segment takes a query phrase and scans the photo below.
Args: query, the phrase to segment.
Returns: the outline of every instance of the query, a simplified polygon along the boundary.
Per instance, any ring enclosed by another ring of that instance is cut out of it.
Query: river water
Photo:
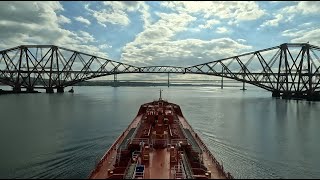
[[[0,178],[87,178],[90,172],[109,147],[135,117],[141,104],[152,101],[159,98],[159,87],[75,87],[75,93],[53,94],[34,94],[0,95],[0,117],[1,121],[0,132]],[[214,155],[235,178],[320,178],[320,117],[320,102],[313,102],[290,100],[273,99],[270,92],[252,87],[243,92],[237,88],[195,87],[162,87],[164,99],[174,103],[179,104],[185,117],[202,138]]]

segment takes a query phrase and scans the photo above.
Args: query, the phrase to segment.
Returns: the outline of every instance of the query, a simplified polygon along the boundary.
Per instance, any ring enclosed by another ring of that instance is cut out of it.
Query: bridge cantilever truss
[[[320,65],[319,52],[320,48],[319,47],[307,44],[302,44],[293,43],[289,44],[284,44],[274,47],[244,54],[215,61],[193,66],[186,68],[186,72],[201,74],[206,74],[220,76],[252,84],[272,92],[274,96],[278,96],[281,94],[285,96],[302,96],[309,94],[319,93],[320,75],[319,71]]]
[[[316,46],[304,43],[286,43],[281,45],[265,49],[227,58],[187,67],[165,66],[155,66],[139,67],[107,59],[52,45],[24,45],[13,48],[0,51],[0,82],[12,86],[14,91],[20,92],[22,88],[26,88],[28,92],[36,88],[44,88],[48,92],[52,92],[54,88],[59,92],[63,92],[63,88],[88,79],[115,74],[134,73],[167,73],[190,74],[203,74],[224,77],[251,84],[273,92],[273,96],[291,97],[291,96],[303,98],[308,97],[310,100],[319,98],[320,80],[320,58],[320,48]]]
[[[1,51],[0,66],[0,82],[12,86],[15,91],[20,91],[22,87],[32,91],[35,88],[45,88],[49,92],[53,92],[53,88],[56,88],[61,91],[65,87],[83,81],[94,78],[113,74],[121,72],[133,72],[138,70],[139,68],[134,66],[87,54],[60,47],[49,45],[28,45],[26,46],[21,46]]]
[[[172,66],[148,66],[144,67],[140,67],[140,69],[139,73],[185,73],[185,69],[184,67]]]

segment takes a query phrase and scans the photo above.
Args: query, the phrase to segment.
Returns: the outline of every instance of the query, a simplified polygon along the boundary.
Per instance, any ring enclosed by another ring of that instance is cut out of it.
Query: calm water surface
[[[151,101],[159,97],[159,87],[75,87],[75,93],[53,94],[36,94],[0,95],[0,117],[1,121],[0,132],[0,178],[87,178],[94,166],[109,147],[128,125],[136,115],[141,104]],[[223,162],[224,168],[237,178],[320,178],[320,145],[319,141],[320,133],[320,103],[301,101],[276,99],[271,97],[271,93],[255,88],[250,88],[243,93],[239,88],[226,88],[222,90],[218,88],[208,87],[171,87],[163,89],[164,98],[180,105],[185,116],[189,122],[201,136],[218,160]]]

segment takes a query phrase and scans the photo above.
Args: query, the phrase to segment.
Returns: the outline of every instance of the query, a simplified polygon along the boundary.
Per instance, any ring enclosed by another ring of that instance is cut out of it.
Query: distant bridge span
[[[166,73],[189,74],[200,74],[224,77],[251,84],[272,92],[273,96],[294,97],[310,99],[310,100],[319,99],[320,83],[320,48],[316,46],[305,43],[287,43],[277,46],[222,59],[187,67],[165,66],[154,66],[140,67],[118,62],[65,48],[51,45],[24,45],[0,51],[0,82],[13,87],[13,92],[20,92],[22,88],[26,88],[28,92],[38,88],[46,89],[46,92],[53,93],[53,89],[57,89],[57,92],[63,92],[65,87],[73,85],[80,82],[99,77],[117,74],[136,73]]]

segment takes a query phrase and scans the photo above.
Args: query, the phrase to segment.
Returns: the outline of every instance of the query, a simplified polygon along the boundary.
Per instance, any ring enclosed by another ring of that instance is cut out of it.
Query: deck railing
[[[131,141],[132,144],[138,143],[139,144],[141,142],[145,143],[143,144],[148,144],[149,146],[149,139],[147,138],[133,138]]]
[[[173,145],[177,144],[181,142],[183,144],[188,144],[188,140],[186,139],[171,139],[171,143],[170,141],[171,145]]]
[[[228,179],[234,179],[234,178],[229,172],[225,172],[222,164],[221,166],[220,163],[219,163],[211,152],[205,144],[200,137],[199,138],[197,134],[196,133],[196,137],[200,142],[203,146],[204,147],[204,151],[208,154],[211,159],[215,164],[220,174],[222,174]]]
[[[192,168],[190,167],[190,163],[186,157],[186,154],[184,150],[182,155],[181,153],[182,161],[183,169],[184,169],[187,179],[194,179],[193,177]]]
[[[138,131],[141,126],[142,120],[140,120],[136,127],[136,128],[133,134],[132,133],[131,139],[135,138],[136,135]]]
[[[133,179],[134,175],[134,172],[136,168],[137,164],[138,163],[131,163],[131,160],[128,164],[124,173],[124,177],[122,178],[127,179]]]
[[[181,164],[181,162],[178,162],[178,165],[175,165],[173,169],[174,175],[174,179],[186,179],[186,174]]]
[[[220,165],[220,164],[216,159],[208,148],[202,140],[198,135],[193,129],[191,125],[185,120],[186,123],[194,134],[195,134],[196,139],[201,143],[204,148],[203,150],[207,153],[208,153],[209,156],[215,164],[217,168],[219,173],[223,175],[228,179],[234,179],[234,178],[229,172],[225,172],[224,169],[223,165]],[[178,118],[179,120],[179,117]]]

